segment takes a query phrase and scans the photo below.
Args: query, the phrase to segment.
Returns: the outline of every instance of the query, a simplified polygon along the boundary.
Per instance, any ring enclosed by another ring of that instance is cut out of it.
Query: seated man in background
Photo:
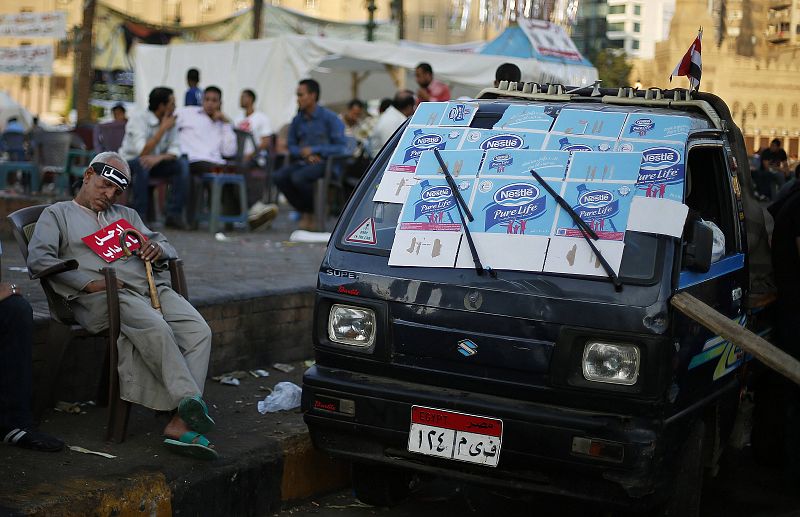
[[[33,315],[31,306],[24,297],[19,287],[14,284],[0,283],[0,351],[0,427],[0,441],[18,447],[41,451],[54,452],[62,450],[64,445],[62,441],[56,438],[32,429],[32,418],[30,405],[32,394],[32,353]]]
[[[416,92],[417,102],[432,102],[449,101],[451,97],[450,89],[447,85],[435,79],[433,70],[430,64],[424,62],[417,65],[415,72],[415,78],[419,87]]]
[[[415,99],[413,93],[409,90],[401,90],[396,93],[392,103],[378,118],[369,140],[370,152],[370,156],[376,157],[380,150],[394,133],[415,110]]]
[[[29,244],[28,267],[34,274],[65,260],[77,258],[79,269],[58,274],[49,282],[55,292],[66,299],[78,323],[90,332],[97,333],[108,328],[108,316],[105,279],[100,269],[108,265],[107,260],[82,240],[124,220],[148,238],[138,250],[138,256],[119,258],[113,262],[117,275],[120,311],[120,335],[118,340],[120,391],[122,399],[159,411],[178,411],[163,430],[166,446],[176,452],[204,459],[214,459],[218,455],[204,435],[215,425],[201,397],[207,372],[211,345],[211,331],[201,315],[186,300],[171,289],[168,278],[161,274],[167,266],[164,260],[177,257],[176,252],[163,235],[149,230],[134,210],[114,203],[130,183],[130,172],[126,163],[118,153],[106,152],[97,155],[84,172],[81,188],[73,200],[55,203],[44,210],[37,223]],[[153,261],[157,290],[163,314],[153,309],[150,300],[144,260]]]
[[[301,213],[299,229],[310,230],[314,229],[313,206],[314,183],[324,175],[327,157],[346,153],[347,149],[344,125],[336,114],[318,104],[320,92],[319,83],[312,79],[304,79],[298,83],[297,92],[298,114],[294,117],[290,125],[288,135],[288,148],[291,162],[274,173],[274,183],[296,210]]]
[[[165,87],[156,87],[149,93],[148,110],[132,116],[125,126],[125,134],[119,151],[126,161],[133,175],[134,191],[134,207],[143,221],[148,221],[149,195],[149,177],[171,177],[172,193],[167,205],[166,226],[182,229],[186,227],[183,216],[183,210],[189,182],[189,171],[187,162],[181,155],[175,124],[175,98],[172,90]]]

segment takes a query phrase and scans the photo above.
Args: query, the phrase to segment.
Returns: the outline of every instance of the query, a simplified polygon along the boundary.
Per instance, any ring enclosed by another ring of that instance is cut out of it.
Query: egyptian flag
[[[701,27],[696,38],[686,53],[679,62],[670,76],[670,82],[674,76],[688,76],[690,83],[692,89],[698,90],[702,74],[701,51],[701,42],[703,31]]]

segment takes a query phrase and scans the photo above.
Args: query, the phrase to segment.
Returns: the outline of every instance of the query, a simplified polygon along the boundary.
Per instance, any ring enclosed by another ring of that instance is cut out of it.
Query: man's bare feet
[[[163,434],[165,437],[172,438],[177,440],[184,434],[190,430],[187,424],[176,413],[164,429]]]

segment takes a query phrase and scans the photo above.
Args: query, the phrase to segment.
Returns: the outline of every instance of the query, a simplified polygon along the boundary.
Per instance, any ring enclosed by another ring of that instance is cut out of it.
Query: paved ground
[[[290,221],[286,210],[282,210],[272,227],[252,232],[234,231],[223,234],[230,240],[219,241],[207,231],[186,231],[162,230],[183,259],[189,288],[190,300],[194,301],[201,300],[205,304],[215,303],[233,295],[240,299],[258,296],[268,292],[303,287],[311,288],[316,285],[316,274],[326,246],[322,244],[306,244],[287,242],[296,224]],[[19,270],[25,265],[15,240],[2,240],[2,281],[14,282],[24,289],[26,297],[33,306],[37,314],[47,314],[46,300],[38,282],[29,280],[27,272]]]

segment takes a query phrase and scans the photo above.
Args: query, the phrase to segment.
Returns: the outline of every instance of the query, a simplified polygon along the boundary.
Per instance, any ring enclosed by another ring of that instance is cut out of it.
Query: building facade
[[[739,17],[738,25],[728,25],[723,32],[724,36],[718,45],[712,31],[704,33],[702,52],[703,72],[700,89],[716,94],[726,101],[737,124],[743,130],[749,152],[766,147],[773,138],[780,139],[789,156],[796,159],[800,151],[800,58],[800,48],[796,45],[776,46],[768,41],[763,42],[758,39],[767,34],[766,19],[760,27],[756,24],[762,19],[756,11],[742,9],[741,14],[734,14],[729,9],[726,15]],[[669,82],[669,76],[676,64],[686,52],[697,32],[698,26],[713,27],[714,21],[707,0],[677,0],[675,15],[672,20],[669,39],[656,44],[655,57],[650,60],[638,60],[634,65],[644,87],[689,87],[686,77],[678,77]],[[739,7],[758,5],[755,0],[741,0]],[[743,48],[752,55],[743,55],[738,51]],[[743,38],[747,39],[749,45],[743,45]],[[748,13],[756,15],[748,18]]]
[[[607,23],[606,34],[609,41],[609,47],[623,49],[627,55],[636,58],[649,59],[654,56],[656,42],[666,40],[669,34],[669,24],[674,12],[675,0],[648,0],[644,1],[616,0],[607,0],[608,6],[606,18]]]

